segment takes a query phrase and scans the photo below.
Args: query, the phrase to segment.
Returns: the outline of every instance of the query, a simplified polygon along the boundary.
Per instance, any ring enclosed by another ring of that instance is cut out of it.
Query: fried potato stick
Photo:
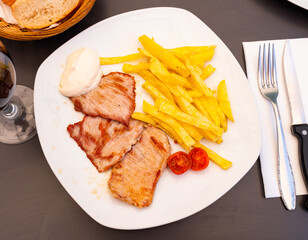
[[[193,146],[196,147],[198,147],[204,149],[207,153],[210,159],[211,160],[219,166],[225,170],[229,169],[232,165],[232,162],[222,157],[215,152],[208,148],[202,144],[201,143],[197,143]]]
[[[141,43],[145,50],[147,50],[150,54],[154,56],[164,63],[169,67],[180,74],[185,77],[189,76],[189,72],[184,64],[171,53],[167,50],[158,44],[152,39],[145,35],[143,35],[139,37],[140,44]]]
[[[190,115],[187,114],[181,111],[167,102],[163,102],[160,106],[159,111],[166,114],[180,121],[185,122],[199,128],[207,130],[212,132],[218,136],[221,136],[223,132],[223,131],[224,130],[217,126],[213,123],[212,122],[205,119],[199,119]]]
[[[140,59],[144,57],[144,55],[140,53],[133,53],[135,54],[124,55],[126,56],[110,57],[100,57],[100,64],[103,65],[108,65],[121,63],[135,60]]]
[[[180,142],[184,143],[184,146],[187,147],[191,147],[194,143],[195,145],[195,141],[179,123],[173,118],[168,115],[158,111],[158,109],[153,106],[145,101],[143,101],[143,111],[148,114],[156,118],[172,127],[176,133],[177,137],[178,138],[182,140]]]

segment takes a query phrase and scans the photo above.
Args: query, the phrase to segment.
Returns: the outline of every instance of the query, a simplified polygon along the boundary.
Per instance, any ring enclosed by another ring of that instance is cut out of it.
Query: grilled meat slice
[[[109,120],[99,117],[84,116],[83,120],[74,124],[70,124],[67,129],[71,137],[76,141],[79,146],[86,154],[96,168],[100,172],[106,171],[119,162],[137,141],[144,129],[142,122],[131,119],[127,127],[117,121]]]
[[[91,91],[87,93],[77,97],[70,97],[73,103],[76,111],[80,111],[87,115],[95,117],[96,116],[100,116],[109,119],[115,120],[120,122],[127,126],[129,122],[131,115],[135,109],[135,81],[133,76],[126,74],[118,72],[113,72],[109,74],[102,77],[101,81],[97,87]]]
[[[169,157],[171,149],[167,136],[164,132],[154,127],[150,126],[143,132],[139,141],[132,149],[132,150],[125,155],[124,159],[112,168],[112,172],[108,184],[110,190],[113,196],[123,201],[140,208],[146,207],[151,205],[156,185],[162,173],[166,166],[167,158]]]

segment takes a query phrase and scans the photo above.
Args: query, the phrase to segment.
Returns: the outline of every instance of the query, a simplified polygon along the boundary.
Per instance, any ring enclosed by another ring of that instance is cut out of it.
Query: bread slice
[[[79,0],[17,0],[12,6],[12,12],[17,21],[18,21],[20,26],[24,28],[35,29],[39,29],[47,27],[54,23],[55,23],[67,16],[70,13],[79,5]]]

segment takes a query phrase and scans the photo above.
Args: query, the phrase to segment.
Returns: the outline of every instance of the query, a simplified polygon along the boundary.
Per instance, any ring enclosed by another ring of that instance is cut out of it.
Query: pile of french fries
[[[173,139],[185,149],[189,151],[192,147],[199,147],[206,150],[210,159],[224,169],[230,168],[233,164],[199,142],[204,138],[219,144],[223,141],[222,134],[227,131],[228,125],[228,119],[234,122],[226,86],[225,79],[220,82],[216,90],[211,90],[206,84],[204,80],[210,76],[216,69],[210,64],[205,65],[214,55],[216,46],[188,46],[170,49],[166,49],[147,36],[143,35],[138,38],[143,48],[138,48],[138,53],[117,57],[101,57],[100,60],[101,65],[110,64],[116,64],[136,60],[144,58],[148,61],[133,65],[128,63],[124,63],[122,68],[123,72],[139,74],[145,81],[142,86],[152,97],[154,101],[154,106],[143,100],[143,109],[144,113],[136,112],[132,114],[132,118],[139,120],[157,127],[163,130]]]

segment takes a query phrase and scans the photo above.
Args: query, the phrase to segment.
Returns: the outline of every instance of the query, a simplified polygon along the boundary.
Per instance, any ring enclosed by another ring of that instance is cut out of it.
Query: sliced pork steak
[[[86,154],[98,171],[101,172],[105,171],[109,169],[121,160],[137,141],[144,129],[143,123],[139,121],[131,119],[129,122],[128,127],[116,121],[111,120],[107,120],[101,117],[84,116],[83,120],[74,124],[70,124],[67,129],[71,137],[76,141],[79,146]]]
[[[133,76],[123,73],[117,72],[113,72],[109,74],[102,77],[101,81],[97,87],[91,91],[87,93],[77,97],[72,97],[70,98],[74,105],[76,111],[80,111],[87,115],[95,117],[96,116],[100,116],[104,118],[111,119],[122,123],[127,126],[129,122],[131,115],[135,109],[135,81]]]
[[[143,132],[139,141],[132,149],[132,150],[125,155],[124,159],[112,168],[111,176],[108,183],[109,188],[114,197],[137,207],[142,208],[151,205],[156,185],[162,173],[166,166],[167,158],[169,157],[171,149],[167,136],[164,132],[154,127],[150,126]]]

